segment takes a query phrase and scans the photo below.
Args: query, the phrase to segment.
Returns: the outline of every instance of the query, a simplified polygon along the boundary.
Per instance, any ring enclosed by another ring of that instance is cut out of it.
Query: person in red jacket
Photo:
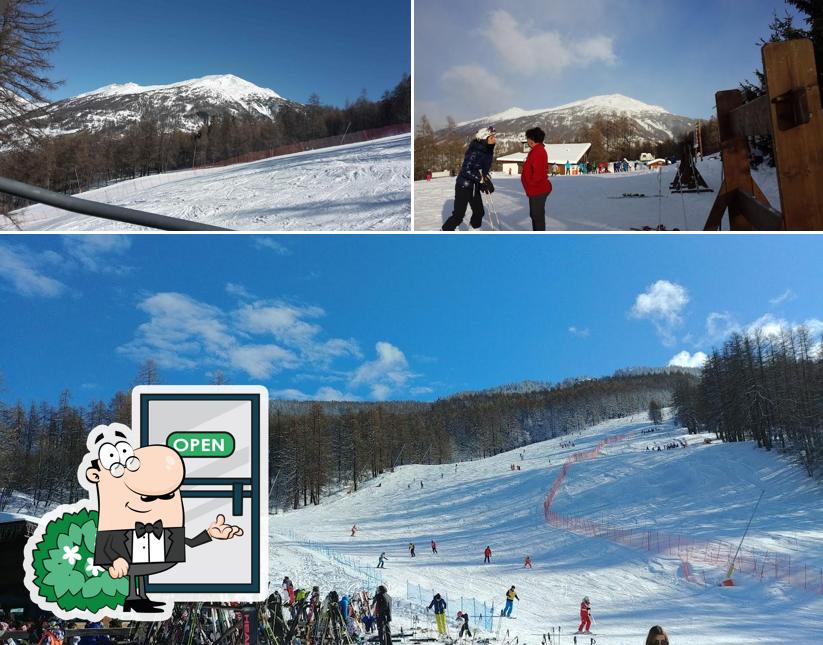
[[[578,633],[590,633],[590,629],[592,620],[591,615],[591,605],[588,595],[582,599],[580,610],[581,623],[578,629]]]
[[[484,551],[484,563],[490,563],[490,558],[492,554],[492,552],[490,548],[490,546],[487,546]]]
[[[546,201],[552,191],[552,186],[548,177],[548,156],[544,145],[545,133],[541,128],[535,127],[526,132],[527,141],[530,151],[524,166],[521,181],[529,200],[529,209],[534,231],[546,231],[545,214]]]

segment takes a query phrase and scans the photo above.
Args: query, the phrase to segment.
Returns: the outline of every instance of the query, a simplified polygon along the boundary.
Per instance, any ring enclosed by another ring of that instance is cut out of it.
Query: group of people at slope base
[[[485,213],[483,194],[491,195],[495,190],[490,175],[496,143],[496,132],[494,127],[484,127],[477,132],[474,139],[469,145],[456,181],[454,207],[452,214],[442,226],[442,231],[455,231],[462,224],[469,206],[473,212],[470,221],[470,231],[480,231]],[[529,203],[529,211],[533,231],[546,231],[545,213],[547,200],[553,188],[548,176],[548,156],[545,146],[545,133],[539,126],[526,131],[527,144],[530,149],[521,176],[521,182]]]
[[[380,645],[391,645],[390,625],[392,618],[392,600],[385,585],[378,586],[374,598],[370,600],[366,591],[361,591],[351,595],[340,596],[333,590],[328,593],[325,600],[321,600],[319,586],[313,586],[311,594],[302,589],[296,589],[289,577],[285,577],[282,586],[285,598],[289,601],[284,603],[289,610],[295,628],[302,624],[307,639],[316,642],[322,639],[322,634],[313,633],[313,629],[319,622],[319,618],[325,615],[330,630],[336,641],[337,627],[343,628],[350,639],[371,634],[376,627]]]

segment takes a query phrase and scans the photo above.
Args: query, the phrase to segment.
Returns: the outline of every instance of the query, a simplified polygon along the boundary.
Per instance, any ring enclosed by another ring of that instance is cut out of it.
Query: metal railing
[[[166,216],[88,200],[62,194],[4,177],[0,177],[0,191],[18,197],[80,214],[168,231],[227,231],[228,229],[183,219]]]

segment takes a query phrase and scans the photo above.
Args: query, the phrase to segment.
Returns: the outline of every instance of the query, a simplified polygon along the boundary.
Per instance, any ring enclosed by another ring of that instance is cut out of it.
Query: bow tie
[[[141,522],[135,522],[135,533],[138,538],[140,538],[148,532],[153,533],[156,538],[160,538],[163,533],[163,527],[162,520],[157,520],[156,522],[145,524]]]

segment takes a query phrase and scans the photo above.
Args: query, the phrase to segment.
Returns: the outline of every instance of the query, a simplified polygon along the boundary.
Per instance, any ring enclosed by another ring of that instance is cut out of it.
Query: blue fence
[[[470,624],[480,627],[489,632],[493,631],[495,615],[494,604],[484,601],[480,601],[473,597],[457,596],[450,597],[447,593],[425,588],[418,584],[413,584],[407,581],[406,599],[411,603],[427,607],[436,593],[440,593],[447,603],[449,615],[455,615],[458,610],[468,614],[470,618]]]
[[[365,565],[354,558],[339,552],[324,544],[306,539],[298,535],[292,530],[288,530],[287,535],[289,539],[299,544],[300,546],[319,553],[345,568],[359,581],[363,589],[373,592],[374,588],[384,583],[383,577],[374,566]]]

